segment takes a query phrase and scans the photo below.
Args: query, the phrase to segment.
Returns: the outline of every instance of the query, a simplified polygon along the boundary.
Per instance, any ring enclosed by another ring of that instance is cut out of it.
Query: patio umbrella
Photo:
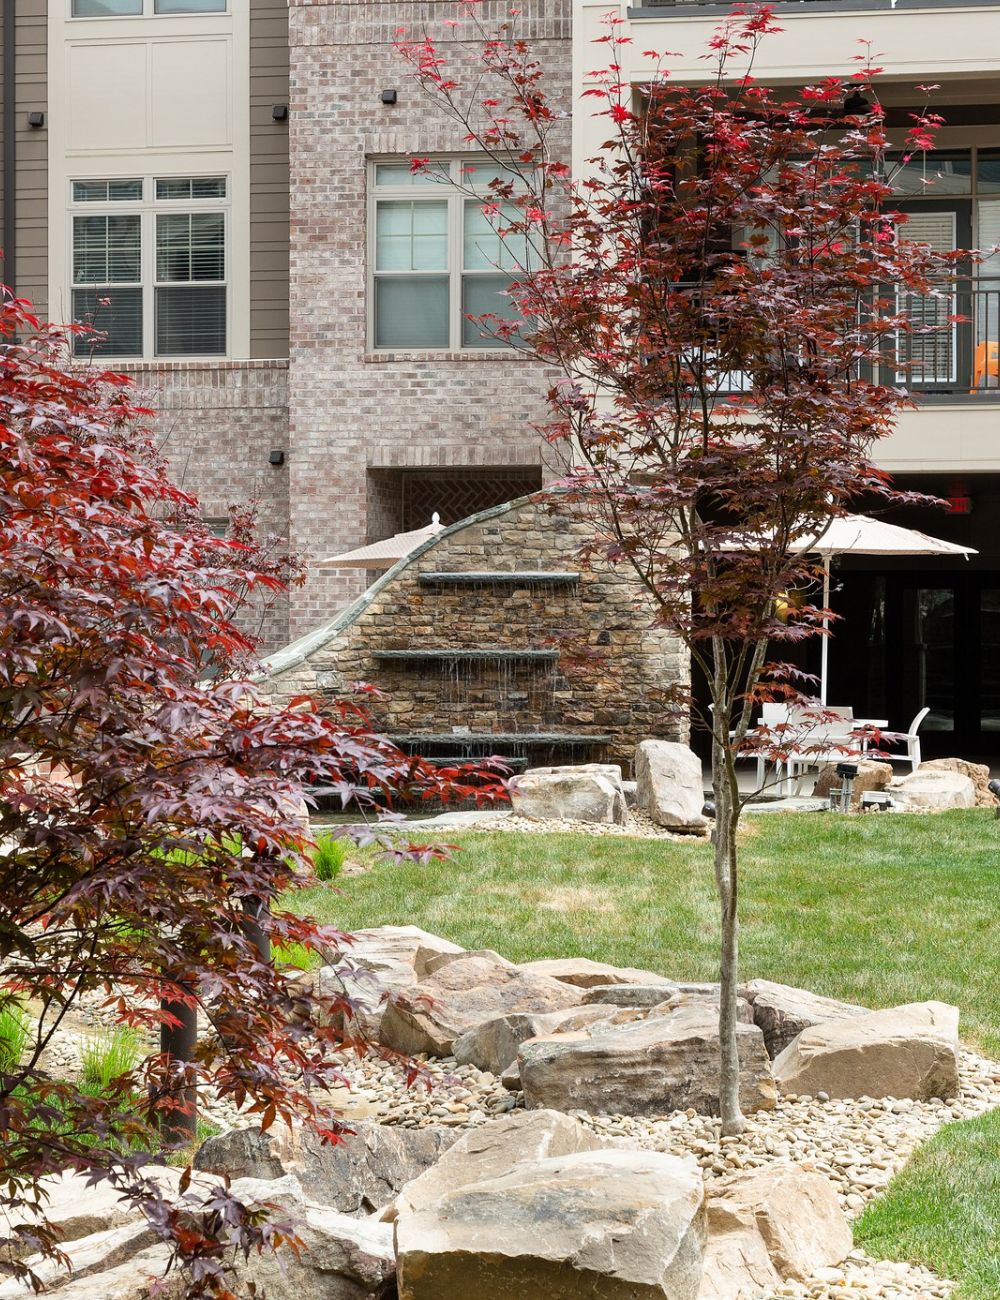
[[[833,558],[844,554],[898,556],[969,556],[978,553],[973,549],[933,537],[916,530],[899,526],[861,514],[850,514],[831,519],[821,534],[804,542],[800,549],[805,553],[815,553],[822,557],[824,570],[823,593],[823,608],[829,608],[831,563]],[[827,705],[829,636],[823,635],[821,649],[821,704]],[[828,619],[823,618],[824,631],[828,630]]]
[[[437,512],[434,512],[431,523],[423,528],[400,533],[360,548],[320,560],[316,567],[379,569],[386,569],[405,557],[426,541],[444,529]]]
[[[803,538],[797,549],[802,553],[820,555],[823,561],[823,608],[829,608],[831,563],[834,557],[846,554],[885,556],[969,556],[978,553],[973,549],[933,537],[916,530],[896,525],[862,514],[848,514],[831,519],[821,533],[803,531]],[[823,635],[821,647],[821,704],[827,705],[829,636]],[[748,540],[746,545],[735,540],[725,547],[732,550],[748,549],[753,544]],[[829,630],[829,619],[823,618],[824,632]]]

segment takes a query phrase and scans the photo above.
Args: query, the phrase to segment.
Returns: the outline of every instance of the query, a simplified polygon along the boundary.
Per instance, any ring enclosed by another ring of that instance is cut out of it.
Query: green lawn
[[[746,818],[742,847],[743,976],[766,977],[875,1007],[933,998],[959,1005],[964,1039],[1000,1058],[1000,825],[989,811],[974,810],[929,816],[890,815],[772,814]],[[516,961],[575,954],[655,970],[679,979],[711,979],[716,974],[716,906],[709,845],[592,836],[457,832],[448,837],[460,846],[450,860],[423,866],[380,861],[365,875],[311,888],[297,897],[295,907],[346,929],[412,922],[470,948],[489,947]]]
[[[878,1257],[909,1260],[932,1268],[940,1274],[962,1280],[955,1300],[995,1300],[1000,1294],[1000,1110],[975,1119],[947,1126],[917,1151],[904,1170],[892,1180],[886,1193],[868,1208],[854,1229],[856,1243]]]

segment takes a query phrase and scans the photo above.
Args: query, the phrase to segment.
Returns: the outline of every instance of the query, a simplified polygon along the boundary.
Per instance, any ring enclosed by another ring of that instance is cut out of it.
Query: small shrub
[[[273,953],[273,959],[276,965],[291,967],[304,971],[308,971],[316,968],[323,963],[320,954],[298,942],[275,946]]]
[[[22,1005],[15,998],[7,997],[0,1007],[0,1074],[11,1073],[18,1065],[26,1049],[30,1033],[30,1020]]]
[[[141,1041],[135,1030],[127,1026],[119,1026],[88,1041],[81,1047],[81,1061],[83,1088],[98,1094],[108,1091],[112,1081],[134,1071],[142,1053]]]
[[[345,839],[326,834],[317,837],[315,849],[312,856],[313,865],[318,879],[325,882],[331,881],[338,877],[342,872],[347,853],[347,843]]]

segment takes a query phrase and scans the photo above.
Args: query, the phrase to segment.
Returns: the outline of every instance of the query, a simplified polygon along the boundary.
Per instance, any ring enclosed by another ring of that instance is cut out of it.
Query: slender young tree
[[[556,371],[545,435],[567,458],[563,490],[593,518],[590,552],[632,567],[654,604],[657,623],[682,641],[706,683],[710,709],[700,716],[688,687],[677,688],[676,703],[710,731],[715,810],[714,860],[721,915],[720,1111],[726,1135],[742,1130],[736,1030],[740,880],[737,830],[744,801],[737,787],[736,756],[752,749],[780,759],[794,738],[789,727],[767,733],[751,725],[759,701],[801,699],[810,682],[782,657],[782,648],[822,634],[825,611],[815,597],[818,570],[808,546],[863,493],[904,502],[872,460],[872,450],[910,400],[901,378],[923,355],[925,336],[950,327],[950,285],[958,258],[906,240],[905,217],[894,209],[886,127],[868,54],[859,54],[856,71],[796,90],[767,88],[751,76],[757,48],[778,27],[766,6],[733,13],[712,39],[702,86],[673,84],[666,57],[647,50],[648,78],[638,89],[622,81],[628,35],[615,15],[600,40],[606,64],[590,75],[577,115],[591,108],[607,127],[607,141],[576,178],[554,147],[565,113],[546,91],[545,69],[518,31],[517,11],[498,29],[488,29],[474,0],[459,0],[454,24],[479,52],[454,71],[439,33],[397,34],[397,45],[420,85],[503,175],[476,192],[516,267],[509,290],[510,308],[479,319],[484,333],[512,344]],[[917,112],[903,146],[905,154],[930,147],[937,118]],[[417,158],[413,169],[433,176],[428,160]]]
[[[310,881],[308,828],[302,818],[304,790],[319,791],[370,817],[397,799],[496,795],[498,782],[469,768],[436,769],[373,735],[359,706],[269,702],[251,676],[255,646],[234,624],[244,593],[281,591],[281,575],[263,565],[244,519],[239,541],[220,540],[192,521],[198,505],[163,474],[123,376],[70,366],[64,333],[39,326],[25,303],[5,297],[0,308],[0,1007],[8,1026],[0,1054],[0,1205],[14,1230],[4,1249],[4,1267],[33,1281],[25,1256],[58,1253],[58,1237],[45,1219],[44,1176],[69,1168],[112,1180],[188,1269],[190,1295],[229,1297],[233,1249],[262,1249],[288,1236],[236,1201],[227,1190],[170,1204],[141,1168],[164,1120],[168,1129],[196,1087],[249,1108],[263,1127],[298,1116],[331,1142],[341,1132],[326,1090],[341,1079],[334,1053],[353,1033],[350,1000],[318,996],[267,957],[267,945],[246,924],[251,913],[271,944],[340,951],[349,940],[292,912],[287,899]],[[82,1000],[96,998],[118,1023],[153,1034],[195,1009],[206,1028],[189,1063],[155,1052],[98,1092],[47,1072],[45,1051]],[[425,857],[441,850],[402,844],[398,853]]]

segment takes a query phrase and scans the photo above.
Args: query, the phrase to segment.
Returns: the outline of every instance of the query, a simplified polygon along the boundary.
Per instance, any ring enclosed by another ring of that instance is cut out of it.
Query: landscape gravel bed
[[[721,1138],[719,1120],[687,1111],[650,1119],[617,1115],[595,1116],[576,1111],[573,1115],[599,1135],[620,1144],[695,1156],[707,1179],[790,1159],[831,1178],[848,1217],[856,1217],[904,1164],[916,1146],[949,1122],[970,1118],[1000,1106],[1000,1064],[965,1051],[962,1056],[960,1093],[955,1099],[928,1101],[883,1099],[831,1100],[825,1097],[782,1097],[775,1110],[750,1115],[746,1132],[738,1138]],[[352,1084],[351,1100],[361,1113],[386,1123],[414,1127],[437,1125],[464,1127],[480,1124],[523,1103],[522,1094],[508,1092],[495,1076],[447,1059],[424,1063],[434,1088],[429,1092],[422,1083],[408,1090],[400,1068],[374,1059],[352,1060],[343,1067]],[[843,1265],[804,1282],[789,1282],[759,1299],[832,1300],[932,1300],[949,1295],[955,1284],[925,1269],[899,1262],[874,1260],[855,1250]]]

